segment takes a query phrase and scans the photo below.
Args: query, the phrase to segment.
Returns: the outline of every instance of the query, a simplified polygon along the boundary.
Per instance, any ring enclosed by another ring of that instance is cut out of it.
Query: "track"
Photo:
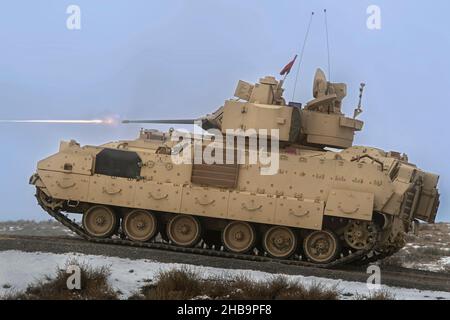
[[[167,251],[148,248],[130,248],[129,246],[92,243],[76,237],[12,236],[0,236],[0,251],[11,250],[19,250],[29,252],[43,251],[61,254],[75,252],[86,254],[112,256],[131,259],[149,259],[165,263],[178,263],[216,267],[231,269],[249,269],[272,273],[278,273],[296,275],[313,276],[350,281],[366,282],[368,276],[365,268],[349,267],[341,267],[330,270],[309,266],[288,265],[274,261],[268,261],[264,264],[257,261],[237,259],[232,259],[225,257]],[[399,287],[450,292],[450,274],[424,271],[402,268],[384,268],[381,275],[382,284]]]
[[[362,250],[351,252],[345,256],[343,255],[339,258],[329,263],[323,264],[316,264],[302,260],[302,257],[287,259],[274,259],[266,256],[253,254],[238,254],[216,249],[216,250],[199,246],[195,247],[179,247],[163,241],[140,242],[132,241],[118,237],[106,239],[93,237],[86,233],[84,229],[75,222],[71,220],[58,209],[44,202],[37,191],[36,197],[40,206],[51,216],[82,238],[91,242],[102,244],[110,244],[153,249],[158,249],[168,251],[203,255],[215,257],[219,257],[252,261],[265,262],[275,262],[280,264],[330,269],[346,265],[362,263],[366,264],[383,258],[385,256],[381,253],[377,253],[374,249],[376,242],[372,247]]]

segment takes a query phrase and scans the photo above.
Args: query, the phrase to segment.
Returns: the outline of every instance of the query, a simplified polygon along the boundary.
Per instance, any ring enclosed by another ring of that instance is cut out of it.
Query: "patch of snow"
[[[405,263],[404,262],[403,267],[412,269],[425,270],[423,271],[437,272],[442,271],[443,267],[437,262],[433,263]]]
[[[408,268],[422,270],[434,272],[441,272],[445,270],[447,266],[450,266],[450,257],[440,257],[442,258],[437,258],[433,261],[426,263],[419,263],[415,262],[403,263],[402,266],[406,268]]]
[[[9,226],[8,229],[8,231],[21,231],[25,228],[18,226]]]
[[[193,298],[192,300],[212,300],[212,298],[206,295],[201,295],[203,296],[198,296]]]
[[[141,286],[153,279],[161,271],[165,271],[187,267],[204,278],[218,277],[228,279],[238,276],[243,276],[256,281],[266,281],[275,275],[266,272],[247,270],[233,270],[201,266],[197,266],[173,263],[162,263],[150,260],[132,260],[123,258],[78,254],[80,253],[58,254],[38,252],[30,253],[13,250],[0,252],[0,296],[10,292],[24,290],[29,284],[46,276],[55,274],[58,267],[64,267],[68,260],[75,259],[81,263],[85,263],[93,267],[109,266],[111,273],[109,280],[112,287],[122,293],[121,298],[125,299],[139,290]],[[308,287],[319,283],[328,288],[335,288],[342,293],[341,299],[351,299],[357,295],[369,295],[371,292],[365,283],[338,280],[316,277],[309,277],[297,275],[284,275],[290,281],[299,282]],[[450,292],[424,291],[420,290],[384,286],[380,289],[390,292],[397,299],[445,299],[450,300]]]

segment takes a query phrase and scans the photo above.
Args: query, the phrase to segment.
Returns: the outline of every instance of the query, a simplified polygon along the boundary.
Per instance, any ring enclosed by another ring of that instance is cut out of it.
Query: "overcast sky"
[[[408,153],[410,161],[424,169],[440,174],[441,204],[439,219],[449,221],[450,161],[449,142],[450,102],[450,42],[449,1],[364,0],[330,1],[195,0],[175,1],[51,0],[31,1],[15,0],[2,2],[0,24],[0,119],[90,119],[113,115],[123,118],[189,118],[213,111],[233,94],[237,80],[241,79],[252,82],[265,75],[275,75],[300,50],[311,11],[316,11],[304,56],[295,100],[305,102],[311,98],[312,78],[317,67],[327,68],[327,60],[323,8],[328,8],[332,81],[348,83],[348,96],[344,103],[344,111],[351,114],[357,103],[359,82],[367,82],[362,119],[366,123],[365,130],[357,135],[355,143]],[[75,139],[83,144],[98,144],[113,140],[135,138],[140,126],[56,125],[30,124],[0,124],[1,170],[0,192],[1,196],[0,219],[48,219],[35,203],[33,187],[28,185],[28,178],[34,172],[37,161],[57,151],[60,140]],[[75,4],[81,8],[81,30],[67,30],[67,6]],[[369,30],[366,25],[368,6],[375,4],[381,8],[381,30]],[[286,84],[286,97],[291,101],[294,78],[292,73]]]

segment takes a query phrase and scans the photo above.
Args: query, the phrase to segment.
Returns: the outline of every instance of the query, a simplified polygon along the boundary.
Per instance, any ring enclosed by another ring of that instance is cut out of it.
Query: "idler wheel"
[[[157,220],[152,212],[142,210],[134,210],[126,214],[122,222],[122,228],[125,234],[130,240],[142,242],[149,241],[156,235],[157,231]]]
[[[245,253],[253,249],[256,240],[256,236],[254,228],[250,224],[246,222],[236,221],[231,221],[225,228],[222,234],[222,240],[224,245],[227,250],[236,253]]]
[[[305,256],[309,261],[320,264],[326,264],[333,261],[338,255],[340,251],[339,239],[337,237],[333,232],[326,230],[316,231],[309,234],[304,240],[303,247]]]
[[[290,257],[295,251],[297,247],[297,238],[294,233],[290,228],[284,227],[274,226],[267,231],[264,236],[263,243],[264,249],[268,254],[270,256],[274,258],[280,258],[285,259]]]
[[[118,219],[116,215],[110,208],[103,206],[93,206],[86,211],[83,216],[82,224],[86,232],[90,235],[97,238],[107,238],[111,236],[116,232],[118,224]]]
[[[187,247],[191,247],[197,244],[200,239],[201,235],[201,227],[199,221],[195,217],[186,215],[177,215],[172,217],[167,225],[167,235],[168,239],[178,246]]]
[[[378,229],[376,225],[372,222],[360,221],[351,221],[346,227],[344,231],[344,238],[347,245],[352,248],[357,250],[368,249],[376,242],[378,235]]]

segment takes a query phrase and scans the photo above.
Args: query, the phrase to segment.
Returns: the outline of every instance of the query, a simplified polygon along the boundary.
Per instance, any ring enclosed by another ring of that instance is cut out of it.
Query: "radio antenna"
[[[327,55],[328,61],[328,78],[330,82],[331,80],[331,71],[330,54],[329,37],[328,28],[327,9],[324,9],[324,18],[326,34]]]
[[[360,89],[359,100],[357,108],[354,110],[354,114],[353,118],[355,119],[363,112],[362,107],[362,100],[364,89],[366,85],[365,83],[361,83],[360,85]]]
[[[314,12],[312,12],[310,18],[305,36],[300,53],[300,57],[299,62],[297,68],[295,80],[292,97],[292,101],[294,101],[295,97],[296,89],[298,81],[299,74],[303,58],[306,45],[309,35],[312,22],[314,14]]]

